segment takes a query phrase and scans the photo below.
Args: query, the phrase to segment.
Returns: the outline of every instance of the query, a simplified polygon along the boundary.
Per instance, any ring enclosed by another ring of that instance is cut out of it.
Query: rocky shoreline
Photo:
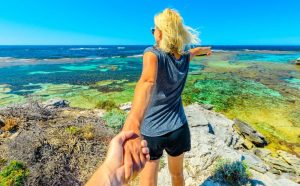
[[[25,163],[30,173],[25,183],[31,185],[83,185],[104,157],[107,145],[114,133],[103,119],[105,110],[99,109],[89,110],[69,107],[69,103],[65,100],[55,99],[43,103],[35,102],[19,105],[9,106],[0,108],[0,170],[12,160],[17,160]],[[242,161],[246,162],[252,175],[248,182],[252,185],[287,185],[291,186],[300,184],[300,160],[297,156],[281,150],[272,152],[265,148],[268,144],[268,140],[263,135],[256,131],[248,124],[238,119],[230,120],[223,115],[212,111],[212,105],[206,105],[192,104],[184,108],[190,127],[192,142],[192,151],[185,153],[184,172],[187,185],[201,185],[205,186],[226,185],[213,179],[212,171],[216,162],[220,158],[236,161]],[[166,154],[164,152],[158,178],[158,185],[171,185],[167,164]],[[120,109],[129,112],[131,103],[121,105]],[[132,185],[137,184],[133,181]]]

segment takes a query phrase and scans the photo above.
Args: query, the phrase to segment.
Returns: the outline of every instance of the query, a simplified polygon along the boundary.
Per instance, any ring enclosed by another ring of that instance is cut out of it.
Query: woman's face
[[[159,31],[159,28],[155,26],[155,29],[153,34],[156,42],[159,46],[159,43],[162,39],[162,33],[160,29]]]

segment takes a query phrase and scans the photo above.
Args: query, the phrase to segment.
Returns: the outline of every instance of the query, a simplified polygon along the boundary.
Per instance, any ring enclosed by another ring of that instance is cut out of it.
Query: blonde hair
[[[174,53],[183,54],[185,46],[189,44],[199,44],[200,40],[198,36],[199,34],[196,30],[192,28],[187,26],[183,24],[183,19],[177,11],[173,9],[167,8],[164,11],[156,15],[155,14],[154,21],[155,25],[162,33],[162,39],[159,44],[159,48],[164,51],[168,53]]]

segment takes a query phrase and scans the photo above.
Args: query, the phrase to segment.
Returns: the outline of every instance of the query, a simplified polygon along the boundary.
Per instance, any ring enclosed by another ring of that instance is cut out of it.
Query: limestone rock
[[[214,106],[210,104],[202,104],[201,106],[206,109],[208,110],[212,110]]]
[[[259,147],[263,147],[263,146],[267,145],[267,141],[266,141],[264,136],[255,130],[248,124],[236,118],[235,120],[234,118],[234,123],[233,128],[245,138],[252,142],[255,146]]]
[[[246,139],[244,139],[244,143],[243,144],[248,150],[252,149],[254,145],[253,144],[250,140]]]
[[[271,155],[271,151],[267,149],[263,148],[255,148],[253,151],[255,154],[256,155],[261,158],[263,158],[269,155]]]
[[[280,155],[279,156],[283,158],[286,162],[294,167],[298,174],[299,176],[300,174],[300,159],[295,155],[293,155],[281,150],[279,150],[276,152]]]
[[[119,108],[124,111],[125,111],[129,112],[131,108],[132,104],[131,102],[129,102],[121,104]]]
[[[269,164],[269,165],[275,169],[276,169],[282,172],[292,173],[296,173],[295,169],[281,158],[276,158],[269,156],[267,156],[262,159]]]
[[[248,164],[250,168],[262,173],[266,173],[270,168],[269,166],[264,164],[264,163],[260,158],[253,154],[248,152],[243,152],[242,155],[242,159]]]
[[[56,98],[48,100],[43,103],[44,107],[51,108],[60,108],[69,107],[69,101],[58,98]]]

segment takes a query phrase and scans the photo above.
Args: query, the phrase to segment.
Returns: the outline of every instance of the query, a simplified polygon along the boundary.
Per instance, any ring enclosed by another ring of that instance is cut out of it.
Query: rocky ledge
[[[186,185],[196,185],[209,186],[226,185],[225,183],[215,182],[212,174],[217,158],[227,159],[231,161],[245,161],[252,175],[249,181],[249,185],[264,185],[277,186],[287,185],[291,186],[300,184],[300,159],[295,155],[290,154],[284,151],[278,150],[274,156],[268,149],[262,147],[267,145],[267,141],[263,135],[253,129],[246,123],[238,119],[230,120],[223,115],[206,109],[198,104],[194,104],[185,107],[185,112],[188,118],[188,122],[190,126],[192,145],[191,151],[185,154],[184,165],[184,173],[186,181]],[[170,177],[167,166],[160,169],[158,181],[158,185],[171,185]],[[167,163],[167,158],[165,154],[162,161]]]

